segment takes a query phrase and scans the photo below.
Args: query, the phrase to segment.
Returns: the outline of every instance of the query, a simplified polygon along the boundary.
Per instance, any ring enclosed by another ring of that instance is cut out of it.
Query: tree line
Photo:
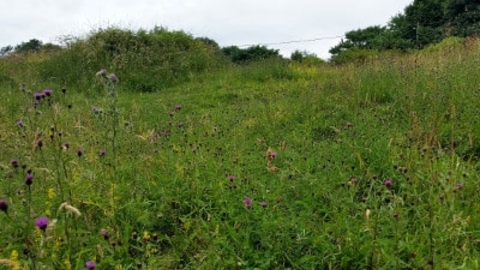
[[[448,37],[455,36],[460,37],[475,36],[480,33],[480,0],[415,0],[406,7],[403,12],[393,16],[385,26],[378,25],[350,31],[345,34],[345,38],[338,44],[329,50],[332,55],[331,61],[336,62],[346,61],[367,50],[383,51],[386,50],[396,50],[405,51],[411,49],[421,49],[427,45],[439,42]]]

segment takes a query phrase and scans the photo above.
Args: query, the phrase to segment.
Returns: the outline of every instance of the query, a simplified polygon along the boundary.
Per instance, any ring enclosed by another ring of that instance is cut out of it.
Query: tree
[[[340,43],[329,50],[330,53],[335,56],[352,48],[367,49],[383,49],[385,40],[383,37],[387,32],[387,28],[380,26],[371,26],[364,29],[353,30],[346,33],[345,36],[345,40],[342,39]]]
[[[31,52],[36,52],[40,50],[43,45],[42,41],[41,41],[37,39],[31,39],[31,40],[27,42],[23,42],[15,47],[15,51],[16,53]]]
[[[7,46],[1,48],[0,51],[0,56],[5,56],[9,54],[13,51],[13,47],[11,45],[7,45]]]
[[[223,54],[234,63],[240,64],[255,60],[262,60],[270,58],[280,58],[279,50],[269,49],[267,47],[258,45],[256,46],[252,46],[245,49],[242,49],[236,46],[230,46],[222,48]]]

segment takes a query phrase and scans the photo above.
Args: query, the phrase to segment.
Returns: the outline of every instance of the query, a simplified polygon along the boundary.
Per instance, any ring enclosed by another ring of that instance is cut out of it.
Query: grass
[[[1,60],[2,80],[7,82],[0,93],[4,105],[0,109],[1,174],[0,197],[2,201],[0,263],[6,269],[88,269],[93,261],[99,269],[478,269],[480,248],[478,188],[478,167],[480,135],[478,105],[480,81],[478,40],[465,47],[461,42],[450,47],[375,60],[362,65],[312,67],[295,64],[262,63],[241,67],[230,67],[193,77],[188,82],[147,93],[132,92],[120,82],[115,84],[106,76],[81,78],[92,86],[86,91],[76,91],[78,86],[39,80],[37,58],[18,59],[23,68],[8,69],[16,60]],[[50,87],[54,92],[34,106],[33,93]],[[34,224],[39,217],[48,217],[49,223],[45,229]],[[26,82],[25,87],[16,87],[17,82]],[[27,174],[34,179],[28,184]]]

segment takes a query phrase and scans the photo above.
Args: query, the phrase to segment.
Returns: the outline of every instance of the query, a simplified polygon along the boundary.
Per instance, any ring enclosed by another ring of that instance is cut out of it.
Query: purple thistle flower
[[[273,159],[277,157],[277,153],[275,151],[271,151],[270,153],[269,151],[269,155],[270,159]]]
[[[48,97],[52,95],[53,91],[50,89],[45,89],[43,92],[44,95]]]
[[[108,230],[104,229],[101,229],[100,234],[103,236],[104,240],[108,240],[109,238],[109,234]]]
[[[101,149],[99,152],[100,157],[101,156],[105,156],[106,154],[106,150],[105,149]]]
[[[8,204],[7,201],[2,199],[1,201],[0,199],[0,211],[2,211],[6,213],[7,213],[8,208]]]
[[[267,207],[267,202],[266,201],[262,201],[261,204],[262,207],[265,208]]]
[[[85,264],[85,266],[89,269],[94,269],[96,267],[96,263],[93,261],[87,261]]]
[[[229,181],[233,182],[235,178],[233,175],[229,175],[228,180],[229,178]]]
[[[247,209],[251,209],[252,205],[251,199],[249,197],[245,197],[244,199],[244,203],[247,208]]]
[[[24,122],[21,120],[17,120],[16,123],[17,126],[21,128],[25,127],[24,126]]]
[[[38,101],[39,100],[42,98],[43,94],[44,93],[36,92],[33,94],[34,99]]]
[[[83,153],[82,149],[78,148],[77,151],[77,156],[80,157],[84,154]]]
[[[182,107],[180,104],[176,104],[174,108],[176,112],[177,111],[182,109]]]
[[[19,164],[18,160],[17,159],[13,159],[12,161],[11,159],[11,164],[13,168],[18,168]]]
[[[458,189],[464,188],[463,187],[463,183],[457,183],[455,187]]]
[[[34,179],[33,175],[30,173],[28,173],[25,178],[25,183],[29,186],[33,183],[33,179]]]
[[[384,185],[388,188],[392,186],[393,184],[392,180],[388,179],[385,179],[384,181]]]
[[[47,229],[48,223],[49,221],[47,217],[41,217],[37,219],[36,218],[35,224],[38,228],[44,231],[45,231],[46,227]]]

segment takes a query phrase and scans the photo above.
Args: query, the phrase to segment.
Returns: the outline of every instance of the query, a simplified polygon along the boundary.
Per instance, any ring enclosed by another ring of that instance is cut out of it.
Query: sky
[[[135,30],[142,29],[149,30],[156,26],[164,27],[170,30],[181,30],[195,37],[207,37],[213,39],[222,47],[234,45],[244,48],[253,45],[264,45],[272,49],[276,49],[287,58],[295,50],[304,51],[315,54],[319,57],[326,59],[330,57],[328,50],[340,42],[341,38],[346,32],[376,25],[386,25],[391,17],[403,11],[413,0],[338,0],[332,1],[320,0],[141,0],[5,0],[9,2],[0,8],[0,48],[9,45],[14,46],[34,38],[38,39],[45,43],[58,43],[70,36],[83,38],[93,31],[101,28],[116,27]]]

